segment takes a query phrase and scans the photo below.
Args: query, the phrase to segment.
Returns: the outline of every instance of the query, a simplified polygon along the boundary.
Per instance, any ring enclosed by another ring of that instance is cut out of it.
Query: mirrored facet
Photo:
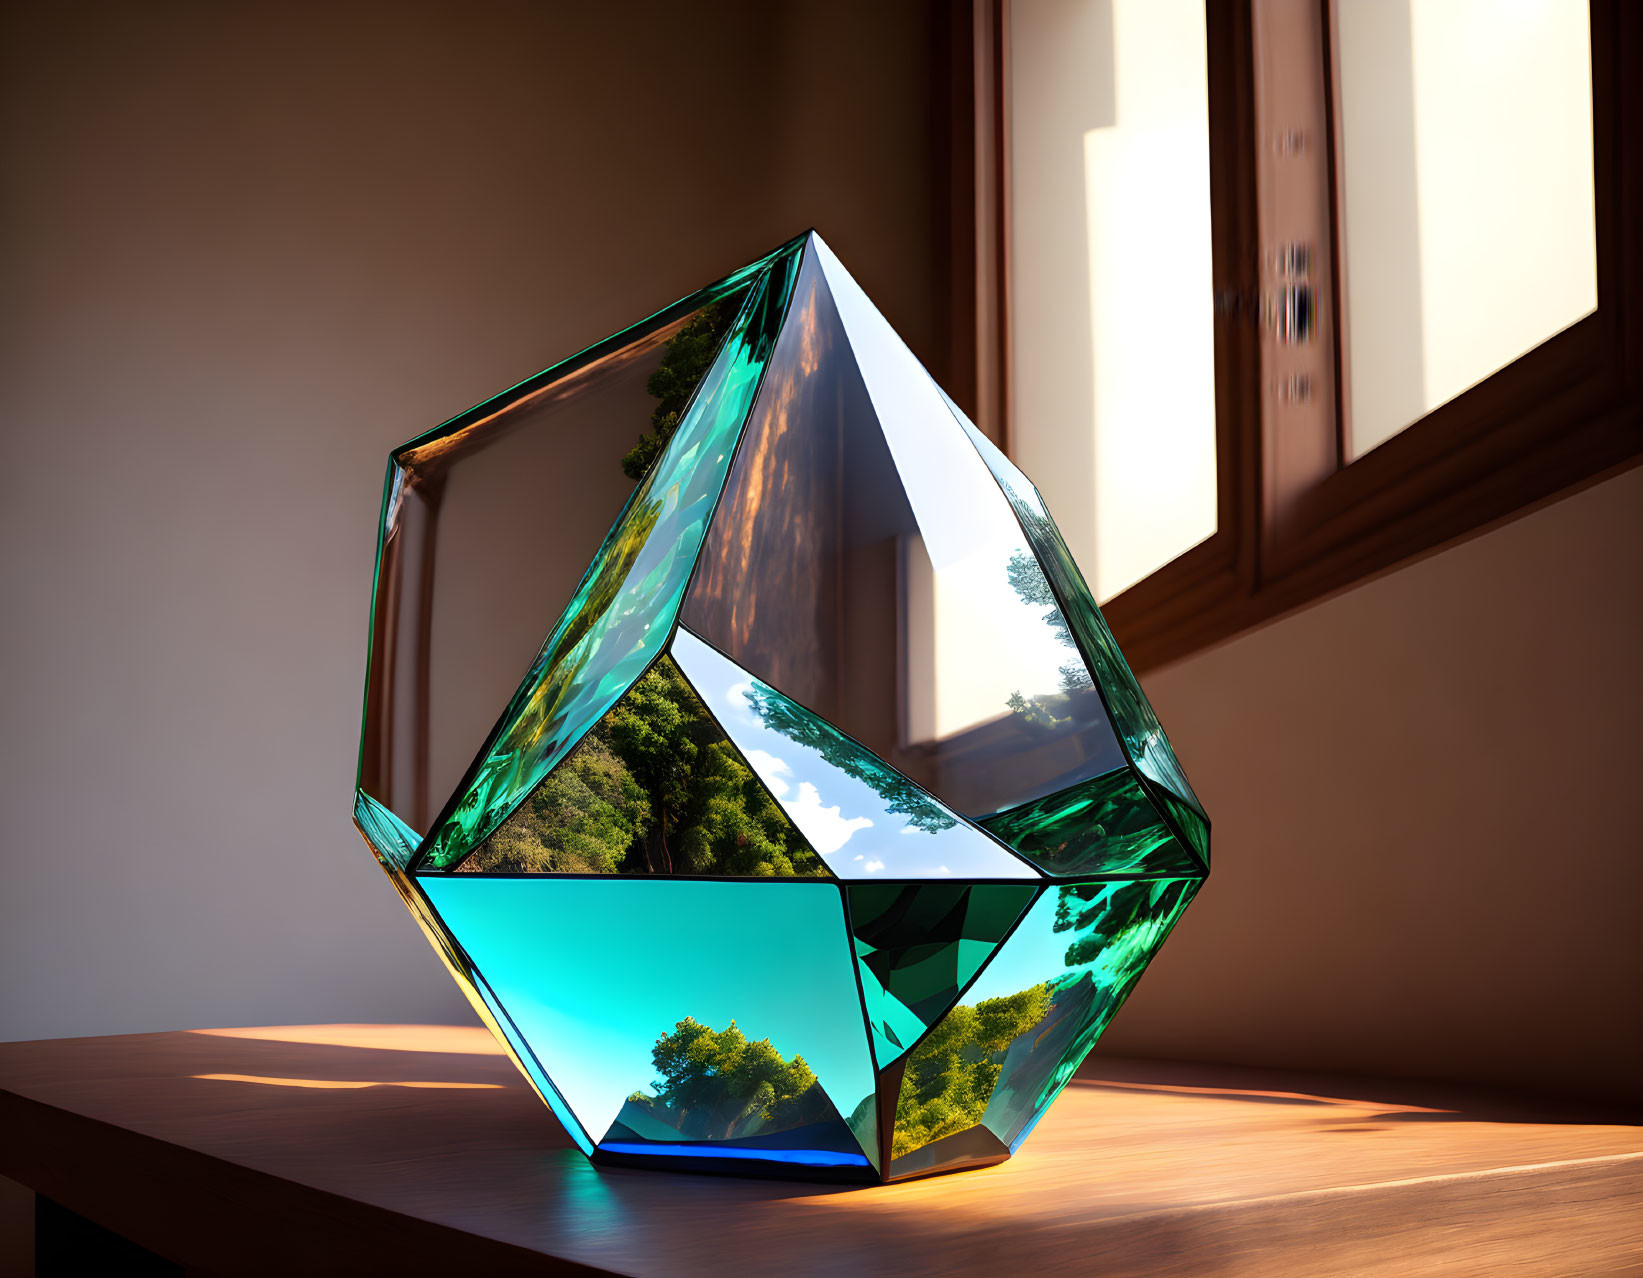
[[[943,399],[1008,498],[1044,572],[1099,683],[1130,758],[1143,773],[1197,810],[1201,818],[1204,811],[1186,778],[1150,704],[1122,654],[1037,489],[967,418],[945,395]]]
[[[925,883],[921,884],[854,884],[845,889],[856,953],[877,1062],[881,1069],[901,1056],[952,1004],[1018,919],[1038,889],[1032,886]]]
[[[718,298],[698,296],[507,393],[396,452],[387,477],[359,787],[413,830],[424,832],[454,790],[577,586],[578,580],[633,492],[633,480],[624,471],[624,454],[662,410],[658,391],[675,400],[678,380],[698,371],[703,328],[724,337],[745,295],[745,286]]]
[[[827,883],[428,874],[417,880],[583,1127],[603,1141],[733,1145],[745,1149],[818,1149],[867,1161],[877,1157],[874,1075],[839,888]]]
[[[961,814],[983,817],[1120,766],[1122,754],[1072,635],[1011,508],[959,430],[930,378],[820,241],[812,236],[791,309],[682,614],[684,623],[754,675],[824,718]]]
[[[421,857],[432,867],[449,867],[486,837],[643,672],[665,641],[722,488],[747,412],[784,314],[796,255],[781,256],[753,285],[729,335],[686,412],[589,568],[564,614],[525,675],[484,750],[430,834]]]
[[[729,737],[828,867],[841,879],[1037,879],[1031,867],[830,724],[751,675],[681,625],[670,652]]]
[[[1049,1106],[1122,1003],[1200,883],[1199,879],[1156,879],[1048,887],[954,1008],[907,1057],[897,1106],[890,1177],[928,1169],[926,1160],[900,1161],[921,1148],[980,1126],[1012,1151]]]
[[[737,877],[828,877],[827,869],[725,735],[672,660],[663,655],[482,845],[456,867],[462,872],[482,873],[711,875]]]
[[[1204,867],[1182,843],[1135,772],[1129,766],[984,820],[981,825],[1053,877],[1076,877],[1097,874],[1200,874]],[[1190,811],[1184,803],[1174,802],[1184,812]]]

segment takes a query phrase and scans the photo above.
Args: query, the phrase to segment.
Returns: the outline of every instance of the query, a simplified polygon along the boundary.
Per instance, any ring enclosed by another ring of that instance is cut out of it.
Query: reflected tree
[[[684,1138],[696,1140],[729,1139],[791,1128],[837,1117],[802,1055],[787,1061],[767,1039],[750,1042],[733,1021],[721,1032],[688,1017],[658,1039],[651,1053],[658,1080],[652,1097],[641,1092],[630,1097],[623,1118],[631,1123],[636,1111],[661,1122]]]
[[[1006,570],[1010,585],[1025,604],[1043,609],[1042,620],[1060,642],[1072,651],[1074,658],[1060,668],[1061,687],[1065,694],[1094,686],[1078,650],[1074,636],[1040,564],[1030,552],[1017,550],[1011,557]],[[1047,715],[1052,722],[1057,721],[1052,711],[1041,705],[1042,697],[1028,703],[1018,692],[1011,698],[1010,707],[1014,713]]]
[[[1045,973],[1046,979],[1017,993],[951,1009],[909,1055],[897,1109],[893,1157],[986,1122],[995,1135],[1008,1144],[1064,1085],[1119,1007],[1191,897],[1195,880],[1145,880],[1059,887],[1051,932],[1069,935],[1061,971]]]
[[[726,738],[672,660],[664,656],[646,674],[461,868],[471,871],[557,873],[690,874],[748,877],[827,877],[826,868]]]
[[[755,682],[744,695],[765,726],[822,757],[830,766],[869,786],[885,801],[887,813],[906,816],[909,825],[930,834],[954,827],[958,821],[914,783],[823,720],[773,690]]]
[[[957,1006],[947,1013],[909,1055],[896,1110],[892,1157],[898,1157],[933,1141],[979,1125],[999,1079],[1004,1054],[1012,1042],[1042,1021],[1051,1009],[1051,985],[1046,982],[1007,996],[986,1000],[971,1006]]]
[[[647,381],[646,392],[660,401],[652,415],[650,431],[642,433],[634,447],[621,459],[622,470],[630,479],[642,480],[675,433],[691,397],[711,367],[718,350],[742,303],[743,294],[739,291],[699,311],[668,341],[662,361]]]

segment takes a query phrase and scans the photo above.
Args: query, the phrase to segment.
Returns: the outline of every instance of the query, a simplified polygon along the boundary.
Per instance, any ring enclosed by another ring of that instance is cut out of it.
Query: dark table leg
[[[37,1278],[75,1278],[87,1275],[116,1274],[133,1278],[181,1278],[184,1269],[42,1195],[35,1195],[35,1242],[34,1271]]]

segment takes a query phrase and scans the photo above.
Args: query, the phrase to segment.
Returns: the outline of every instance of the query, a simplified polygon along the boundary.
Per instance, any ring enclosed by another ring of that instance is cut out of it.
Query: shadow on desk
[[[1015,1158],[998,1168],[867,1189],[592,1168],[479,1028],[417,1026],[301,1026],[0,1044],[0,1131],[0,1172],[160,1255],[206,1272],[420,1273],[451,1266],[500,1272],[835,1273],[1492,1273],[1506,1266],[1580,1273],[1643,1263],[1643,1130],[1616,1116],[1437,1086],[1114,1058],[1089,1061]]]

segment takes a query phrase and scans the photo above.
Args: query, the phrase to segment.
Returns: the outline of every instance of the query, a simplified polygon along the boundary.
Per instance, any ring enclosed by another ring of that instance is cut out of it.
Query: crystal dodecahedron
[[[1020,1145],[1088,1052],[1208,873],[1208,821],[1034,486],[947,399],[819,237],[811,234],[393,451],[380,526],[355,821],[430,942],[533,1087],[594,1162],[872,1181],[996,1163]]]

